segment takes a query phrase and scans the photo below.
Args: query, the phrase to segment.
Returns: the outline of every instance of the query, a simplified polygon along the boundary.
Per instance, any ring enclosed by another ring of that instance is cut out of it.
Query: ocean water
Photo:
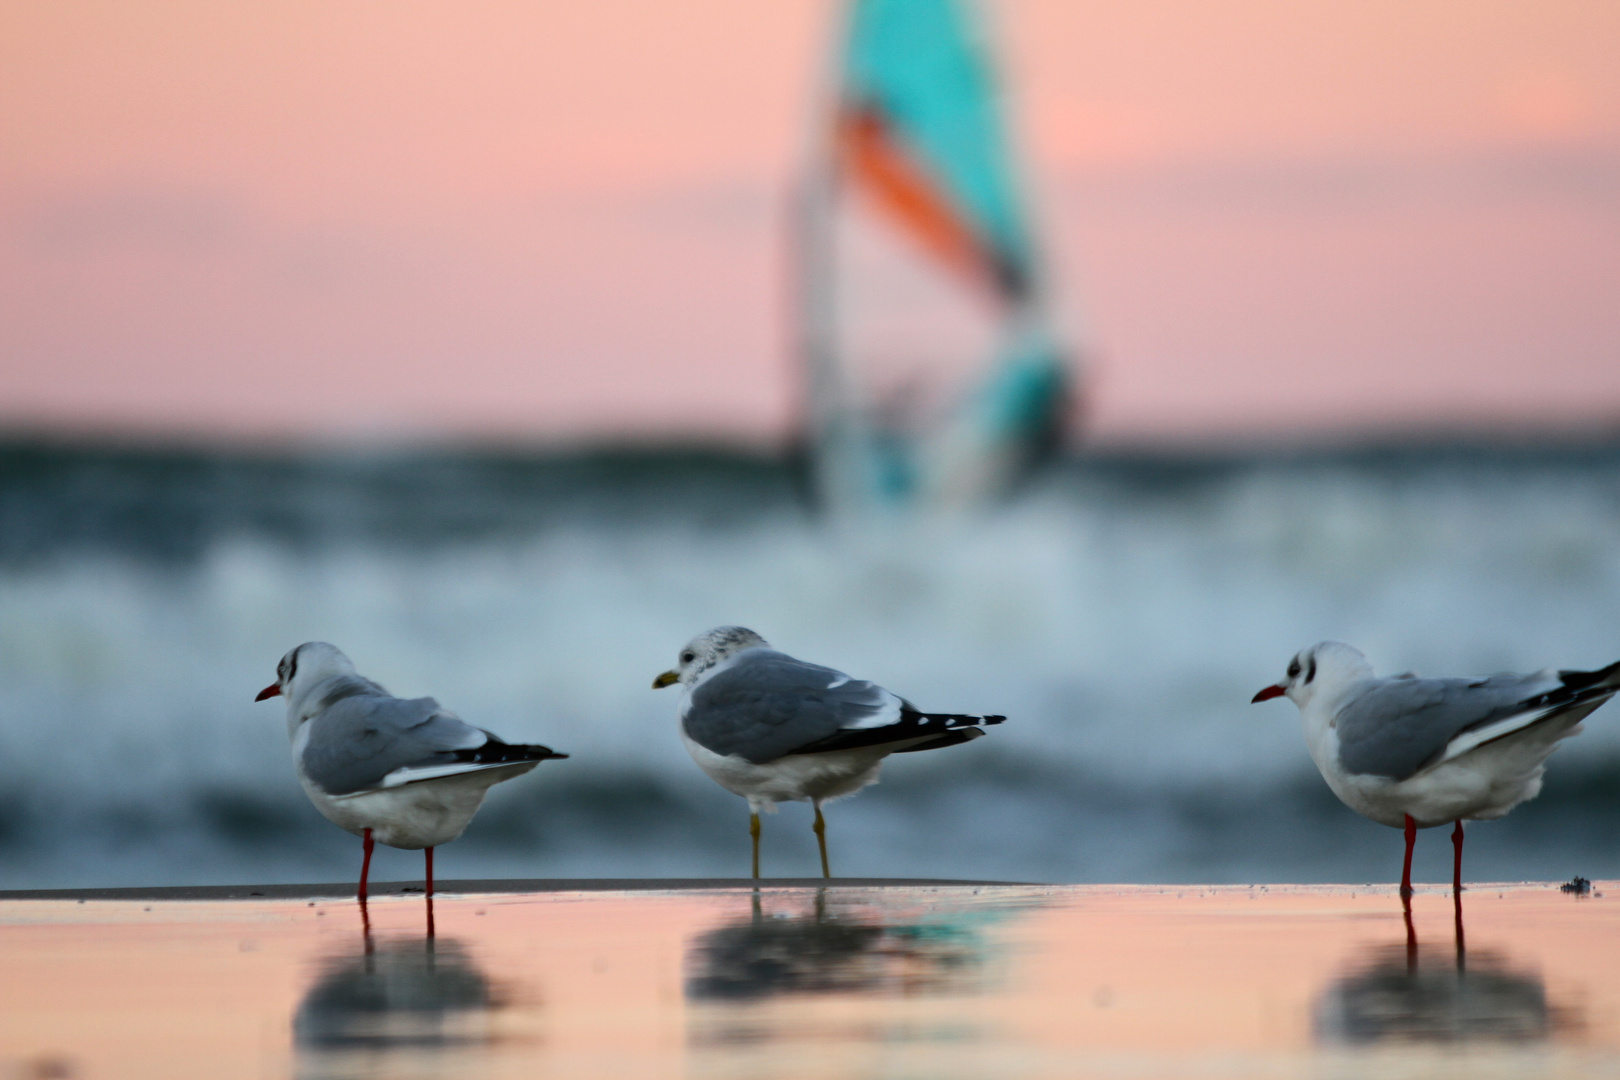
[[[285,650],[310,638],[336,642],[371,676],[402,696],[432,695],[473,723],[573,755],[496,789],[466,836],[439,854],[440,877],[730,875],[747,873],[746,806],[699,774],[676,739],[674,692],[649,689],[689,636],[721,622],[750,625],[784,650],[879,681],[928,709],[1005,712],[1010,721],[971,745],[890,760],[881,784],[827,811],[835,872],[1070,882],[1387,881],[1399,875],[1400,836],[1339,806],[1315,773],[1289,703],[1248,704],[1299,648],[1328,637],[1358,644],[1381,670],[1444,674],[1601,665],[1620,657],[1620,444],[1511,448],[1461,445],[1257,456],[1092,455],[1058,465],[1010,503],[971,521],[835,527],[813,512],[792,464],[723,453],[633,451],[569,455],[470,453],[284,457],[15,444],[0,448],[0,881],[8,887],[342,880],[356,873],[360,844],[316,815],[292,777],[281,702],[253,703]],[[1620,706],[1607,707],[1553,757],[1544,794],[1503,821],[1471,826],[1466,871],[1475,880],[1620,876]],[[765,822],[765,873],[807,875],[816,868],[808,808],[792,804]],[[1433,830],[1420,836],[1416,876],[1441,881],[1449,872],[1449,843]],[[418,854],[378,850],[380,878],[420,876]]]

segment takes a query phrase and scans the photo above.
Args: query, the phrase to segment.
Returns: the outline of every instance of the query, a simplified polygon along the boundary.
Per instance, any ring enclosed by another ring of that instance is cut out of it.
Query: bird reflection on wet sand
[[[1352,971],[1333,982],[1316,1002],[1315,1028],[1318,1041],[1359,1046],[1388,1043],[1457,1044],[1479,1042],[1523,1044],[1551,1040],[1579,1029],[1579,1017],[1550,1003],[1542,977],[1536,972],[1514,968],[1503,956],[1490,950],[1466,951],[1460,902],[1456,907],[1453,949],[1420,949],[1407,907],[1405,945],[1386,944],[1370,949]]]
[[[767,913],[757,893],[750,917],[718,927],[694,939],[688,947],[686,995],[690,1001],[748,1002],[798,994],[910,995],[970,990],[977,987],[984,965],[983,947],[974,929],[945,920],[904,923],[880,921],[876,914],[853,906],[841,912],[830,912],[826,890],[818,890],[812,909],[794,914]]]
[[[492,1016],[506,1004],[464,946],[453,939],[375,939],[367,932],[358,951],[328,958],[301,1002],[292,1021],[300,1077],[337,1077],[391,1074],[394,1066],[409,1063],[410,1074],[422,1073],[436,1051],[454,1052],[464,1064],[467,1051],[493,1043]]]
[[[431,879],[428,879],[424,899],[425,921],[425,938],[431,942],[436,936],[436,926],[434,910],[434,899],[431,892]],[[373,948],[371,923],[368,902],[365,897],[359,897],[357,903],[362,922],[362,929],[366,952],[370,952]],[[425,891],[406,887],[405,893]]]

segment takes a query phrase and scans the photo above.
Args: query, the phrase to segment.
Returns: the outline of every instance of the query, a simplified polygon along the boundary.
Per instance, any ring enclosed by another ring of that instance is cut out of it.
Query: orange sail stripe
[[[865,189],[927,249],[950,266],[977,281],[995,286],[996,273],[979,240],[891,137],[889,127],[879,114],[869,109],[845,109],[841,116],[837,138],[849,170]]]

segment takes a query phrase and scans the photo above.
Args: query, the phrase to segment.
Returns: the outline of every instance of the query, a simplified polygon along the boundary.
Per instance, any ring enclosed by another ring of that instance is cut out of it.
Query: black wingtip
[[[569,758],[568,754],[554,751],[548,747],[537,744],[510,744],[492,739],[481,747],[455,752],[453,757],[459,760],[480,764],[492,764],[532,762]]]
[[[980,727],[964,727],[947,732],[932,740],[914,745],[902,747],[895,753],[910,753],[945,748],[973,741],[988,734]]]
[[[1608,688],[1620,683],[1620,660],[1609,666],[1593,671],[1560,670],[1558,674],[1566,690],[1576,692],[1599,687]]]
[[[948,728],[958,728],[970,726],[993,725],[1004,723],[1006,716],[998,715],[920,713],[911,713],[926,722],[938,721]]]
[[[1003,723],[1006,717],[998,715],[923,713],[908,706],[902,709],[900,720],[896,723],[873,728],[856,728],[842,729],[827,737],[798,748],[793,754],[818,753],[905,742],[922,737],[928,740],[895,752],[908,752],[957,745],[985,734],[983,726]]]

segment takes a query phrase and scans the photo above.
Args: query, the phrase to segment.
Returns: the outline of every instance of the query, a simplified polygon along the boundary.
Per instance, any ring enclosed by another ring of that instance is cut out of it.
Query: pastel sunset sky
[[[787,290],[785,195],[803,157],[838,13],[833,0],[527,0],[523,3],[295,0],[249,5],[186,0],[11,0],[0,7],[0,430],[133,433],[252,440],[723,438],[770,446],[792,428],[798,394]],[[991,5],[1023,167],[1065,321],[1092,352],[1087,433],[1105,444],[1322,436],[1386,429],[1591,427],[1620,420],[1620,5],[1610,0],[1002,0]]]

